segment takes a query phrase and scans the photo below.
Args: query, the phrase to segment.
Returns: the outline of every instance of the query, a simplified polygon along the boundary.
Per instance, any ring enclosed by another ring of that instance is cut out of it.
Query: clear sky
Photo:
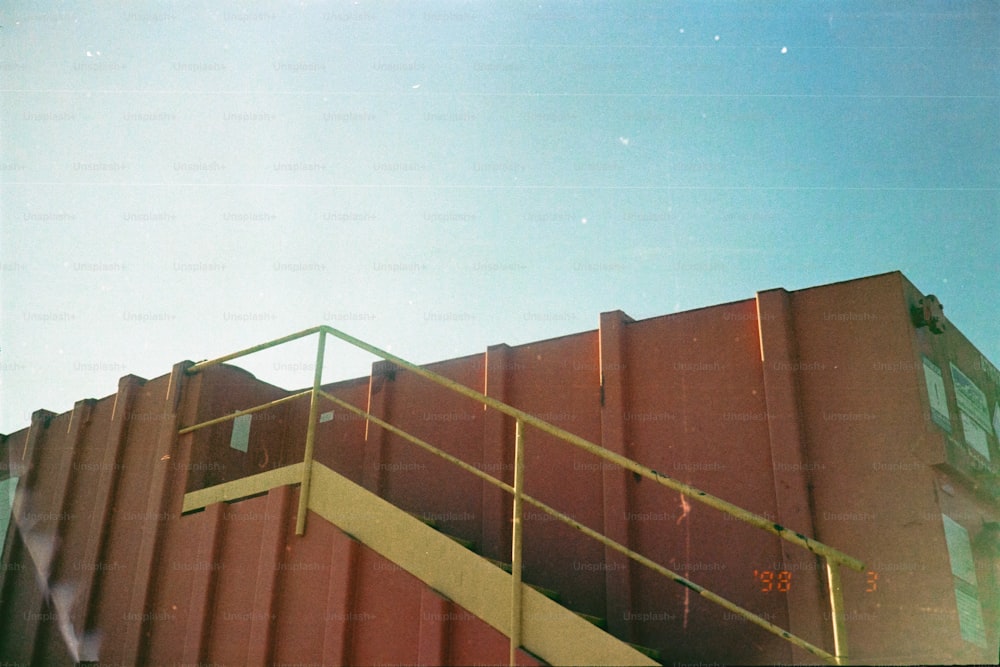
[[[995,0],[766,2],[693,0],[680,2],[8,2],[0,6],[0,433],[25,428],[34,409],[69,410],[77,399],[113,394],[122,374],[158,377],[178,361],[213,357],[324,322],[420,363],[596,328],[601,311],[621,309],[637,319],[746,298],[775,286],[796,289],[899,269],[922,291],[939,295],[949,319],[996,364],[1000,359],[1000,5]],[[297,388],[311,382],[307,345],[241,365],[277,384]],[[365,375],[371,358],[332,344],[325,379]]]

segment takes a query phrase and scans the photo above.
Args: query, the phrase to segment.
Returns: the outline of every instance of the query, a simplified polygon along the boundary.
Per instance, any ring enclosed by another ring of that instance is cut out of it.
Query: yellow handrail
[[[303,478],[296,532],[303,534],[308,496],[309,467],[313,456],[317,398],[323,397],[497,486],[514,496],[512,555],[514,578],[511,602],[511,665],[520,644],[519,568],[521,556],[521,501],[527,502],[618,551],[813,654],[836,664],[843,664],[846,659],[846,641],[838,566],[843,565],[859,571],[865,570],[863,562],[754,513],[663,474],[604,448],[548,422],[326,325],[320,325],[214,359],[200,362],[189,367],[186,372],[192,375],[210,367],[316,333],[320,335],[312,388],[269,403],[180,429],[180,435],[310,394],[310,421],[308,425]],[[658,564],[523,493],[523,468],[518,473],[518,465],[523,466],[523,430],[525,423],[592,454],[732,516],[739,520],[778,536],[824,558],[826,565],[828,591],[832,614],[835,651],[831,654]],[[331,335],[431,381],[516,419],[515,482],[513,487],[321,389],[326,334]]]
[[[525,467],[524,442],[524,424],[519,419],[516,423],[514,478],[512,520],[512,562],[511,573],[512,577],[511,598],[511,627],[509,657],[510,666],[516,665],[516,653],[521,644],[522,628],[522,601],[523,533],[523,502],[526,498],[523,492]]]
[[[220,423],[232,420],[240,416],[256,413],[296,399],[305,396],[312,394],[312,390],[306,390],[301,392],[280,398],[270,402],[251,408],[234,412],[224,416],[196,424],[188,427],[182,428],[178,431],[178,435],[182,435],[197,430]]]
[[[548,422],[415,364],[326,325],[315,327],[212,360],[200,362],[186,370],[190,375],[212,366],[318,332],[329,334],[451,390],[464,395],[615,464],[705,504],[727,513],[744,522],[772,533],[812,552],[858,571],[864,571],[864,564],[855,558],[733,504],[681,482],[602,447]]]
[[[324,325],[320,325],[270,341],[233,353],[208,361],[198,362],[187,368],[185,372],[190,375],[195,374],[206,368],[216,365],[244,356],[299,339],[329,328]]]
[[[366,411],[321,390],[320,395],[337,405],[355,414],[366,418],[382,428],[435,455],[452,463],[514,496],[516,506],[518,497],[551,516],[682,585],[797,646],[825,660],[837,662],[837,658],[824,650],[786,631],[782,628],[720,596],[713,593],[675,572],[584,525],[567,515],[518,489],[517,480],[517,468],[523,465],[523,430],[519,421],[517,425],[515,456],[515,486],[510,485],[422,440]],[[520,508],[515,506],[512,513],[515,521],[512,545],[512,573],[513,577],[512,628],[518,628],[514,620],[520,618],[517,601],[520,588],[520,538],[518,526],[522,515]],[[514,636],[511,636],[511,651],[515,650]],[[827,561],[829,567],[835,571],[836,565]]]

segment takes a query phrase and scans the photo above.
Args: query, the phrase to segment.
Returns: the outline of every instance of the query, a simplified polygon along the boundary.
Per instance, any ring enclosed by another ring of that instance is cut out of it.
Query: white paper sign
[[[248,445],[249,441],[251,424],[253,415],[251,413],[234,418],[233,422],[230,446],[233,448],[245,453],[248,451]]]

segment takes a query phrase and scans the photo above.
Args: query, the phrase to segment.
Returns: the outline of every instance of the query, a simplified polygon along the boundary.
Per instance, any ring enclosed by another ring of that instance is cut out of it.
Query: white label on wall
[[[981,428],[966,412],[960,410],[963,432],[966,443],[984,457],[988,462],[990,459],[989,449],[986,431]]]
[[[933,421],[949,432],[951,431],[950,418],[944,384],[940,368],[924,356],[923,361],[925,378]]]
[[[975,568],[969,535],[966,529],[946,515],[942,515],[947,546],[949,552],[952,574],[975,586],[977,582]]]
[[[981,426],[987,430],[992,429],[986,396],[971,379],[964,375],[954,364],[950,364],[955,388],[957,404],[960,410],[966,412]]]
[[[235,418],[233,421],[233,427],[230,445],[233,448],[246,453],[248,450],[252,414],[246,414]]]

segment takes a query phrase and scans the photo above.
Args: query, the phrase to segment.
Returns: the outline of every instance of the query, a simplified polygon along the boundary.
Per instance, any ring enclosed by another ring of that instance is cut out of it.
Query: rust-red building
[[[81,400],[66,414],[36,411],[29,427],[1,438],[0,509],[4,539],[0,575],[0,664],[508,664],[512,634],[519,664],[823,662],[823,651],[863,664],[996,662],[1000,640],[1000,510],[997,479],[1000,373],[947,319],[937,301],[896,272],[797,291],[767,290],[747,300],[637,321],[619,311],[601,314],[599,329],[519,346],[494,345],[484,352],[416,368],[395,358],[374,362],[370,376],[286,391],[225,362],[178,363],[170,373],[151,380],[125,375],[111,397]],[[320,369],[323,346],[351,338],[327,327],[316,327]],[[594,533],[640,555],[638,561]]]

